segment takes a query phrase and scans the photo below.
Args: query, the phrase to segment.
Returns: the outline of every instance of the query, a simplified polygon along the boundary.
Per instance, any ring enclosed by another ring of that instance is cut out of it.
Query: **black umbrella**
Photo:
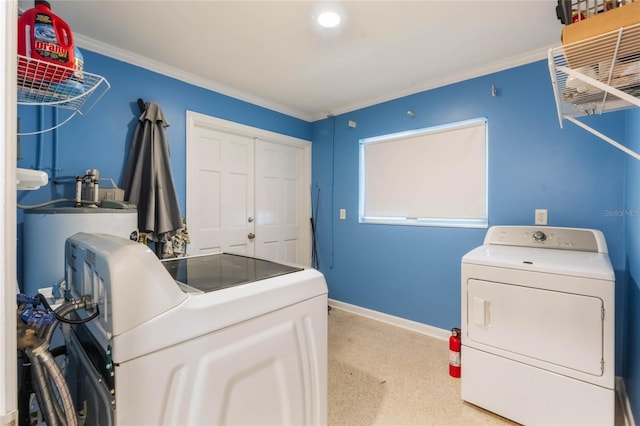
[[[160,242],[166,242],[183,226],[173,180],[169,158],[169,148],[165,129],[168,125],[161,109],[157,104],[149,102],[145,104],[139,100],[142,111],[134,135],[123,180],[126,200],[138,206],[138,231],[148,233],[147,237],[153,241]]]

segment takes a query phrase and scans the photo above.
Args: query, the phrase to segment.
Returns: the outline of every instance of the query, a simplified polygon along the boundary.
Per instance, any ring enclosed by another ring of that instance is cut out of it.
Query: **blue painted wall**
[[[157,103],[161,106],[170,126],[166,129],[170,147],[171,165],[181,211],[184,216],[186,207],[186,175],[185,171],[186,151],[186,111],[189,110],[303,139],[310,140],[311,134],[308,122],[260,107],[101,55],[84,50],[85,71],[104,76],[111,85],[111,89],[84,115],[78,115],[55,131],[45,133],[41,136],[20,136],[21,159],[17,163],[18,167],[44,169],[50,176],[50,184],[37,191],[19,191],[17,201],[21,204],[29,205],[60,198],[74,198],[74,184],[55,185],[51,182],[56,178],[82,176],[87,169],[97,168],[102,178],[113,178],[120,186],[135,126],[140,113],[136,102],[138,98]],[[66,110],[58,111],[58,121],[54,120],[55,109],[48,107],[29,106],[19,106],[20,132],[36,131],[41,128],[41,121],[46,129],[70,116]],[[22,211],[18,210],[18,278],[20,283],[22,276]]]
[[[484,229],[438,228],[364,224],[358,223],[358,143],[363,138],[480,117],[488,118],[489,150],[489,225],[516,224],[533,224],[535,208],[548,208],[550,225],[596,228],[605,232],[614,268],[620,273],[624,270],[624,218],[606,216],[606,210],[623,210],[624,154],[568,122],[564,130],[559,127],[546,61],[535,63],[399,99],[321,121],[313,124],[313,154],[314,184],[320,189],[319,236],[320,269],[327,275],[331,298],[446,329],[460,325],[460,260],[464,253],[481,244],[485,233]],[[600,128],[614,138],[624,138],[624,114],[618,113],[594,119]],[[347,209],[347,220],[338,220],[339,208]],[[491,97],[491,85],[498,87],[498,96]],[[357,121],[357,128],[348,128],[348,120]],[[415,118],[408,117],[407,110],[415,111]],[[430,160],[424,158],[425,168]]]
[[[83,116],[77,116],[59,128],[57,139],[59,151],[57,169],[53,171],[54,132],[44,133],[42,161],[38,164],[39,141],[37,136],[21,136],[22,159],[18,163],[18,167],[34,167],[38,165],[52,176],[68,176],[83,175],[87,168],[99,168],[102,177],[111,177],[120,183],[139,112],[136,102],[138,98],[157,103],[161,106],[170,126],[166,129],[170,145],[171,161],[181,211],[185,210],[185,160],[186,111],[190,110],[228,120],[308,140],[311,136],[308,122],[223,95],[89,51],[83,51],[86,71],[105,76],[112,88]],[[39,129],[39,107],[23,106],[18,109],[21,131],[25,132]],[[19,193],[19,202],[35,200],[48,197],[47,193],[61,190],[51,186],[43,191]],[[47,107],[44,111],[45,125],[49,126],[54,123],[52,109]],[[62,110],[59,114],[60,121],[69,115]]]
[[[625,383],[636,422],[640,419],[640,327],[637,327],[640,323],[640,194],[638,190],[640,186],[640,161],[628,157],[626,172],[626,207],[625,211],[627,263],[628,273],[625,288],[625,306],[626,312],[624,324],[620,324],[624,330],[624,354],[623,367]],[[627,145],[636,152],[640,152],[640,109],[636,108],[628,112],[627,139]]]

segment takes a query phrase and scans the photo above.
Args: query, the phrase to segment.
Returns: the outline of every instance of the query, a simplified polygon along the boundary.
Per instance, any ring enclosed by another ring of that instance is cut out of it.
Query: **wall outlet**
[[[535,225],[547,225],[547,209],[536,209],[535,212]]]
[[[339,216],[341,220],[345,220],[346,218],[346,209],[340,209],[339,214]]]

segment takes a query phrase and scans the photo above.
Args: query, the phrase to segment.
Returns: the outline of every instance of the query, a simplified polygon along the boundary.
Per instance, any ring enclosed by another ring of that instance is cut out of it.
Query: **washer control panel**
[[[544,232],[540,231],[536,231],[535,233],[534,231],[533,237],[535,241],[545,241],[546,239],[546,235]]]
[[[536,247],[554,249],[608,253],[605,238],[601,231],[592,229],[530,226],[494,226],[489,229],[485,237],[484,244],[519,246],[526,247]]]

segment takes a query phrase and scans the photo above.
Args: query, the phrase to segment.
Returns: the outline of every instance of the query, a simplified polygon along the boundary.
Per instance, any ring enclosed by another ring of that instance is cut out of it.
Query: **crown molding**
[[[534,50],[526,53],[490,63],[457,73],[451,74],[441,78],[430,80],[421,84],[372,99],[358,103],[344,105],[326,112],[319,112],[313,115],[313,121],[317,121],[325,118],[330,115],[333,116],[350,112],[385,102],[452,84],[490,74],[545,59],[548,57],[548,51],[552,48],[558,47],[556,45],[551,45],[546,47]]]
[[[309,122],[321,120],[330,115],[335,116],[415,94],[512,68],[548,58],[548,50],[558,45],[552,45],[508,58],[435,79],[378,97],[361,102],[347,104],[325,111],[309,114],[275,103],[184,71],[160,62],[90,38],[79,34],[74,34],[74,38],[79,47],[174,78],[193,85],[225,95],[296,118]]]
[[[213,81],[198,76],[184,71],[163,63],[96,40],[82,35],[74,33],[74,41],[81,48],[89,50],[154,72],[209,90],[243,101],[303,120],[309,122],[313,119],[311,115],[249,94]]]

